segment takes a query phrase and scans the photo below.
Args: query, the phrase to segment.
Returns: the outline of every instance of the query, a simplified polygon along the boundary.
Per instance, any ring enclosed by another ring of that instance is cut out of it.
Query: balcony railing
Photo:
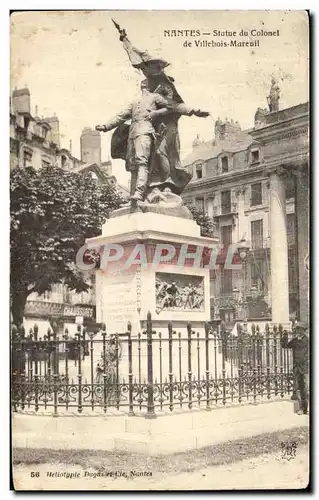
[[[229,215],[238,213],[238,204],[234,202],[231,202],[233,203],[222,205],[218,205],[213,207],[213,216],[217,217],[225,215]]]

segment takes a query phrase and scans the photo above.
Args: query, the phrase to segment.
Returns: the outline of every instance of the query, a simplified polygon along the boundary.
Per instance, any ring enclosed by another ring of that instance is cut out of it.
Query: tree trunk
[[[11,294],[11,304],[12,322],[18,329],[22,323],[23,325],[23,319],[26,301],[29,294],[26,286],[24,287],[12,287]]]

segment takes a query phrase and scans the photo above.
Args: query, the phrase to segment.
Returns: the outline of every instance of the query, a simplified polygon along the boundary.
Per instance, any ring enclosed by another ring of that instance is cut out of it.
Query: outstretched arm
[[[158,117],[167,115],[171,113],[177,113],[181,115],[191,116],[194,115],[198,117],[207,117],[210,113],[199,109],[195,109],[188,106],[183,103],[178,103],[178,104],[173,101],[168,100],[159,95],[156,95],[156,104],[160,109],[155,110],[150,113],[150,119],[158,118]]]
[[[203,111],[199,109],[194,109],[189,107],[184,104],[178,104],[178,105],[170,107],[166,107],[156,110],[150,112],[149,117],[151,119],[153,119],[173,113],[177,113],[181,115],[190,116],[195,115],[193,116],[202,117],[207,117],[211,114],[209,112]]]
[[[94,128],[99,131],[106,132],[111,130],[123,123],[127,120],[131,118],[132,114],[132,106],[130,105],[112,118],[107,122],[103,125],[98,125]]]

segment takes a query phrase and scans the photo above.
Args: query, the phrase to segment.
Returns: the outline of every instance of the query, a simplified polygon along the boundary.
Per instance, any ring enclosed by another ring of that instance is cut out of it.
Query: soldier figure
[[[150,92],[148,80],[144,80],[141,84],[142,95],[125,109],[103,125],[97,125],[95,130],[106,132],[111,130],[122,124],[129,119],[132,121],[130,125],[126,155],[126,169],[132,173],[131,186],[131,200],[136,202],[145,200],[149,177],[149,170],[151,166],[151,157],[154,148],[155,130],[153,123],[154,118],[174,112],[190,116],[193,115],[206,117],[209,113],[193,109],[186,106],[182,103],[178,104],[169,103],[164,97],[157,93]]]

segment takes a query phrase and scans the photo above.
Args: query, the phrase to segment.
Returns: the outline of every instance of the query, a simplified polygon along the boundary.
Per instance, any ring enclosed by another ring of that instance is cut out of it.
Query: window
[[[296,253],[294,248],[288,248],[288,274],[289,292],[291,293],[297,290],[297,266]]]
[[[48,129],[46,128],[48,127],[42,126],[41,129],[41,134],[43,139],[46,140],[47,136]]]
[[[263,220],[261,219],[259,220],[251,221],[251,237],[252,249],[256,249],[263,248]]]
[[[27,150],[25,149],[23,153],[23,165],[24,167],[31,166],[32,164],[32,150]]]
[[[63,169],[66,165],[67,161],[67,157],[64,155],[62,155],[61,158],[61,165]]]
[[[195,205],[198,210],[203,211],[205,210],[204,199],[205,198],[196,198],[195,201]]]
[[[221,245],[224,247],[228,247],[232,242],[232,227],[231,225],[227,225],[225,226],[221,226]]]
[[[295,215],[294,213],[292,214],[287,214],[287,239],[288,245],[294,245],[295,243]]]
[[[262,204],[262,184],[260,183],[256,183],[251,185],[251,206],[260,205]]]
[[[251,281],[250,285],[256,287],[258,292],[261,293],[265,291],[265,263],[263,259],[254,259],[251,263],[250,272],[251,270]]]
[[[259,150],[252,150],[251,153],[251,162],[252,164],[257,163],[259,163]]]
[[[221,210],[222,214],[226,214],[231,212],[231,191],[229,190],[227,191],[222,191],[221,194]]]
[[[203,178],[203,166],[202,164],[198,164],[197,166],[196,164],[196,178],[199,179]]]
[[[294,179],[293,177],[286,179],[285,188],[285,198],[287,199],[294,198],[295,194],[295,184]]]
[[[42,167],[44,168],[49,167],[51,163],[50,162],[48,159],[42,159],[41,164],[42,162]]]
[[[232,271],[233,270],[229,269],[222,268],[221,273],[221,292],[224,293],[232,293],[233,288],[232,285]]]
[[[221,161],[221,165],[222,173],[224,173],[228,172],[229,168],[228,161],[228,157],[224,156],[226,157],[222,157]]]

